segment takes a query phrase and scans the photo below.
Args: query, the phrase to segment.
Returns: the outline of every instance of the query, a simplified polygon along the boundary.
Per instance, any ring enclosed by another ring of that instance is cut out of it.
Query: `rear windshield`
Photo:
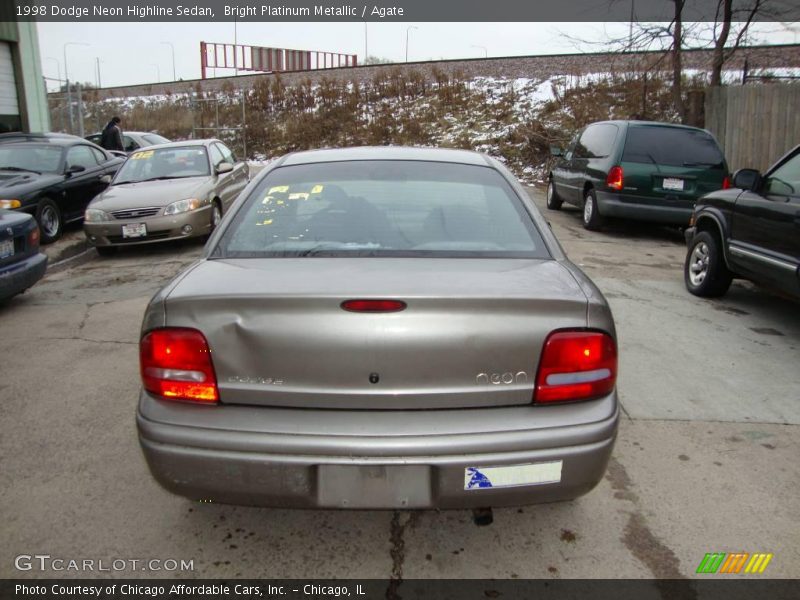
[[[705,131],[673,127],[653,126],[631,126],[628,130],[622,162],[645,163],[673,166],[724,168],[724,157],[713,137]]]
[[[496,170],[486,167],[415,161],[353,161],[280,167],[269,174],[248,197],[212,254],[219,257],[374,256],[427,256],[549,258],[548,253],[532,220],[519,197]]]

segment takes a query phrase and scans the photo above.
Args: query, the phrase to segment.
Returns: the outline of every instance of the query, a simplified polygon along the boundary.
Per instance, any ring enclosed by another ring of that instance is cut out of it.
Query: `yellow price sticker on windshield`
[[[130,158],[135,160],[140,159],[144,159],[151,158],[154,153],[153,149],[148,151],[144,151],[133,154]]]
[[[318,194],[322,192],[325,186],[321,185],[316,185],[311,189],[310,194]]]
[[[290,186],[286,185],[284,186],[276,186],[269,189],[268,194],[269,195],[273,194],[274,193],[284,193],[288,192]]]

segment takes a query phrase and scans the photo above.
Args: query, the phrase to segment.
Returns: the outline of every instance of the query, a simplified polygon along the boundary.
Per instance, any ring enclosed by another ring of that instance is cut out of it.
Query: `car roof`
[[[165,150],[171,148],[203,145],[206,146],[214,142],[224,143],[217,139],[198,139],[194,140],[190,140],[171,142],[146,147],[149,148],[157,148],[160,150]]]
[[[280,165],[286,166],[317,163],[351,161],[384,160],[399,160],[456,163],[479,166],[492,166],[488,159],[483,155],[477,152],[453,149],[391,146],[364,146],[336,149],[323,149],[298,152],[286,155]]]
[[[77,141],[87,141],[83,138],[69,134],[54,132],[32,133],[12,132],[0,134],[0,142],[17,143],[26,143],[30,142],[56,144],[66,144]]]
[[[148,131],[135,131],[123,130],[123,135],[135,135],[139,136],[148,135],[157,135],[161,137],[165,137],[160,134],[156,132]],[[96,133],[89,134],[85,137],[98,136],[102,135],[102,132],[94,132]]]
[[[587,125],[606,124],[627,125],[631,127],[646,126],[654,126],[686,129],[693,130],[703,130],[700,128],[682,124],[656,121],[652,121],[633,119],[627,120],[611,120],[594,122]]]

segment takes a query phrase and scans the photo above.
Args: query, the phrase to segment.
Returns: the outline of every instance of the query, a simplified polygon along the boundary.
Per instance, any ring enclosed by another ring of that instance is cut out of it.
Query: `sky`
[[[103,87],[171,81],[173,70],[172,51],[174,47],[176,79],[200,79],[200,41],[249,45],[356,54],[361,64],[367,51],[369,55],[397,62],[404,62],[408,35],[408,61],[412,61],[565,53],[603,49],[598,43],[612,36],[626,35],[629,25],[625,23],[371,23],[244,23],[220,22],[196,23],[143,23],[41,22],[37,24],[43,74],[51,79],[48,89],[57,89],[56,78],[65,78],[65,63],[70,80],[98,84],[97,68],[99,59],[100,81]],[[797,43],[800,39],[800,25],[758,24],[753,43]],[[216,76],[233,75],[233,70],[217,69]],[[577,43],[576,39],[596,41],[597,45]]]

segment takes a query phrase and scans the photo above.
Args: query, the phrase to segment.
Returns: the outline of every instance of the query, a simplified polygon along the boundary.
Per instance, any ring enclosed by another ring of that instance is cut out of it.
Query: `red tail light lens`
[[[732,188],[732,183],[729,177],[725,176],[722,183],[722,188],[723,190]]]
[[[217,384],[208,344],[203,334],[196,330],[187,328],[165,328],[152,331],[145,335],[140,342],[140,368],[144,388],[149,392],[168,399],[190,401],[204,403],[216,403],[219,399]]]
[[[341,308],[347,311],[354,312],[383,313],[381,312],[398,312],[404,310],[407,306],[405,302],[396,300],[373,300],[355,299],[342,302]]]
[[[613,166],[610,170],[607,176],[606,182],[607,186],[613,189],[618,190],[622,190],[624,183],[624,174],[623,170],[621,166]]]
[[[40,231],[37,225],[28,233],[27,244],[29,249],[37,249],[40,244]]]
[[[589,331],[564,331],[552,333],[545,342],[538,370],[534,399],[536,403],[566,402],[592,399],[608,394],[614,389],[617,372],[617,350],[615,342],[608,334]]]

